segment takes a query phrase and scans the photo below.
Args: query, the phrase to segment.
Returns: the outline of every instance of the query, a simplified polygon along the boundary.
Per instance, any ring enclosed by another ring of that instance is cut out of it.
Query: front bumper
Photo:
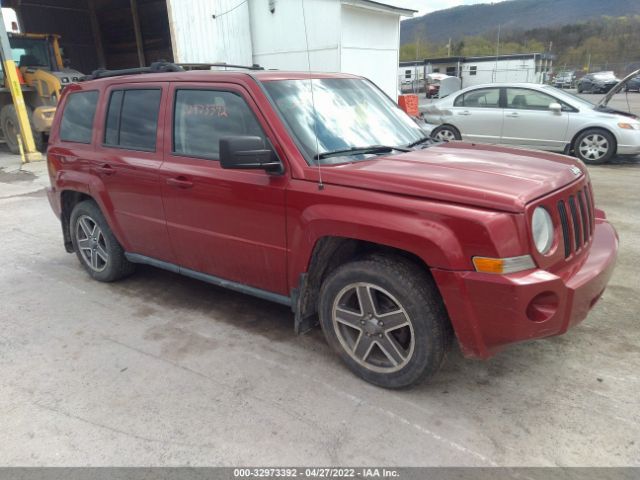
[[[620,155],[636,155],[640,154],[640,130],[617,129],[616,133],[617,147],[616,153]]]
[[[614,228],[605,219],[597,219],[590,251],[576,263],[570,263],[560,272],[552,273],[539,269],[508,275],[498,275],[464,271],[449,271],[433,269],[432,272],[441,292],[464,356],[487,358],[495,354],[504,346],[511,343],[561,334],[586,318],[587,314],[602,294],[614,269],[618,245],[618,239]]]

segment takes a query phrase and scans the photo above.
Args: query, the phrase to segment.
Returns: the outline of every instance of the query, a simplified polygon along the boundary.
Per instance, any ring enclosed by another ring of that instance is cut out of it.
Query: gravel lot
[[[371,465],[640,466],[640,338],[638,316],[640,309],[640,196],[640,159],[590,169],[598,204],[619,230],[621,241],[619,264],[608,289],[587,320],[564,336],[515,345],[487,362],[465,360],[456,349],[435,381],[404,392],[384,391],[353,377],[329,351],[319,331],[299,338],[294,335],[292,313],[286,308],[145,266],[128,280],[107,286],[90,280],[73,256],[64,252],[59,224],[50,209],[43,190],[47,182],[45,163],[35,163],[16,173],[16,158],[5,154],[0,159],[0,303],[0,366],[2,370],[0,397],[0,465]],[[640,94],[631,94],[636,108],[640,107]]]

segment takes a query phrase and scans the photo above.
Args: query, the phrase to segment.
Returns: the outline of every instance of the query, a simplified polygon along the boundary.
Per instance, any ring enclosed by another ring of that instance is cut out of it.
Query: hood
[[[377,157],[369,160],[323,168],[323,183],[387,192],[512,212],[522,212],[526,204],[577,180],[585,174],[585,169],[580,163],[566,156],[528,150],[458,142],[451,142],[397,155]]]
[[[622,90],[622,89],[630,80],[634,78],[640,74],[640,69],[631,73],[618,82],[600,101],[596,106],[596,108],[606,107],[613,96],[617,93]]]

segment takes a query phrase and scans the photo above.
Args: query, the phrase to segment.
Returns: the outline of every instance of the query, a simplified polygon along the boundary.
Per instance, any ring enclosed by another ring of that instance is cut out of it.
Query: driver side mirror
[[[227,169],[253,169],[264,170],[269,173],[279,174],[283,173],[283,166],[272,149],[265,146],[265,140],[257,136],[235,136],[221,138],[219,142],[220,162],[221,167]]]
[[[554,103],[549,104],[549,110],[550,110],[554,113],[558,114],[561,113],[562,109],[562,105],[556,102],[552,102]]]

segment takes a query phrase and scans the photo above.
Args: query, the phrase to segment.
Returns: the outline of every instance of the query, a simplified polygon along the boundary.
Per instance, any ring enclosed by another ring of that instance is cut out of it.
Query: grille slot
[[[571,247],[569,226],[566,209],[564,201],[560,200],[557,206],[560,219],[563,237],[564,251],[564,255],[566,259],[571,253]]]
[[[583,234],[584,242],[587,243],[590,235],[590,224],[588,221],[588,216],[585,201],[584,190],[578,192],[577,195],[579,208],[581,212],[582,223],[583,227]]]
[[[595,225],[593,212],[594,204],[593,194],[591,189],[591,185],[589,184],[585,186],[585,190],[587,199],[586,199],[589,221],[589,225],[591,234],[593,234],[593,230]]]
[[[576,206],[575,198],[573,195],[569,197],[569,203],[572,220],[575,243],[575,250],[579,249],[582,243],[580,220],[578,214]]]

